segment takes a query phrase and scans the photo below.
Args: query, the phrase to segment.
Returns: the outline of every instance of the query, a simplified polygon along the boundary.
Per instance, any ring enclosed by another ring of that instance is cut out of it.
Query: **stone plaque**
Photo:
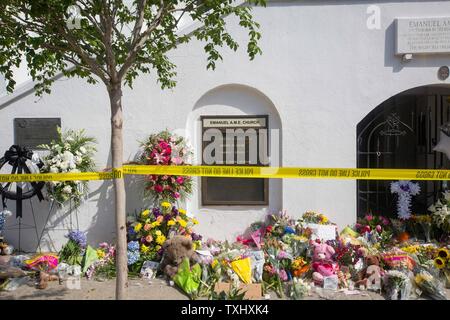
[[[57,127],[61,125],[61,118],[14,118],[14,126],[15,144],[27,147],[33,149],[40,149],[36,146],[43,144],[49,144],[52,140],[56,140],[58,138]]]
[[[402,18],[396,19],[396,54],[400,55],[405,54],[416,54],[439,53],[450,53],[450,17],[435,17],[431,18]]]

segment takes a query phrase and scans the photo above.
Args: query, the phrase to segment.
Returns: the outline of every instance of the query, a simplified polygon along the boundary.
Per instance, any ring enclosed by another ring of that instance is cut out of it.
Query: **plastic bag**
[[[245,284],[250,284],[251,282],[252,272],[251,274],[252,269],[251,265],[251,261],[250,257],[246,257],[248,258],[233,261],[231,262],[231,266],[234,271]]]
[[[265,263],[264,255],[264,251],[251,251],[249,254],[250,256],[252,268],[252,277],[255,282],[261,282],[262,280],[264,263]]]
[[[84,274],[92,264],[98,261],[98,256],[96,250],[92,248],[92,247],[88,245],[86,249],[86,251],[82,261],[82,267],[83,265],[82,273]]]
[[[197,292],[200,285],[201,276],[202,274],[202,270],[199,264],[195,264],[191,270],[190,266],[189,259],[185,258],[179,266],[177,274],[174,276],[173,281],[186,293],[191,296]]]

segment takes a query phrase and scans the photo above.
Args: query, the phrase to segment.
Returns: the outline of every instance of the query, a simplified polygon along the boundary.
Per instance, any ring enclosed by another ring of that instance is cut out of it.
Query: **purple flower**
[[[154,216],[156,218],[161,215],[161,212],[159,208],[156,207],[152,209],[152,213]]]
[[[202,236],[198,234],[194,233],[192,233],[191,236],[193,241],[198,241],[202,240]]]
[[[82,232],[77,230],[78,231],[70,231],[68,235],[67,236],[69,239],[70,240],[74,242],[79,246],[82,248],[85,248],[87,244],[87,239],[85,233]]]
[[[277,258],[278,260],[287,259],[288,257],[287,253],[285,251],[281,251],[277,254]]]

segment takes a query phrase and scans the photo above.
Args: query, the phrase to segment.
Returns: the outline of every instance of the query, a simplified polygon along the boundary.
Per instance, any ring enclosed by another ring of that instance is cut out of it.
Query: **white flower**
[[[74,155],[69,151],[65,151],[62,156],[63,160],[69,162],[73,161],[74,157]]]
[[[71,161],[69,163],[69,168],[71,169],[75,169],[76,167],[76,166],[75,162]]]
[[[58,173],[59,171],[57,167],[53,166],[51,166],[49,171],[51,172],[49,173]]]
[[[76,165],[81,164],[81,163],[83,159],[82,157],[77,155],[77,156],[74,157],[74,161]]]
[[[61,169],[62,170],[64,171],[68,169],[69,165],[70,164],[66,161],[62,162],[61,162],[59,166]]]
[[[68,194],[70,194],[72,191],[72,187],[68,185],[66,186],[61,190],[65,193]]]
[[[82,146],[81,148],[80,146],[79,152],[80,150],[81,154],[85,154],[87,152],[86,148]]]
[[[68,172],[73,173],[80,173],[80,170],[75,168],[72,169]]]

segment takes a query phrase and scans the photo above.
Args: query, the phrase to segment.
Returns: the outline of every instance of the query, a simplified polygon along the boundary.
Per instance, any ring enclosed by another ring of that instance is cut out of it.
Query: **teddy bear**
[[[375,286],[375,287],[380,288],[381,284],[381,278],[384,271],[380,265],[381,260],[380,256],[376,255],[369,255],[365,257],[365,263],[367,267],[360,272],[359,276],[359,280],[355,283],[358,288],[362,286],[369,289]]]
[[[313,242],[313,257],[312,268],[314,271],[312,275],[315,285],[323,285],[325,277],[336,276],[339,270],[338,264],[333,260],[333,255],[336,253],[333,247],[325,243]]]
[[[178,270],[178,267],[186,257],[189,259],[191,264],[199,263],[200,261],[199,257],[193,249],[192,239],[185,236],[177,235],[172,238],[165,241],[163,245],[164,252],[162,260],[160,265],[160,269],[170,278],[176,275]]]

